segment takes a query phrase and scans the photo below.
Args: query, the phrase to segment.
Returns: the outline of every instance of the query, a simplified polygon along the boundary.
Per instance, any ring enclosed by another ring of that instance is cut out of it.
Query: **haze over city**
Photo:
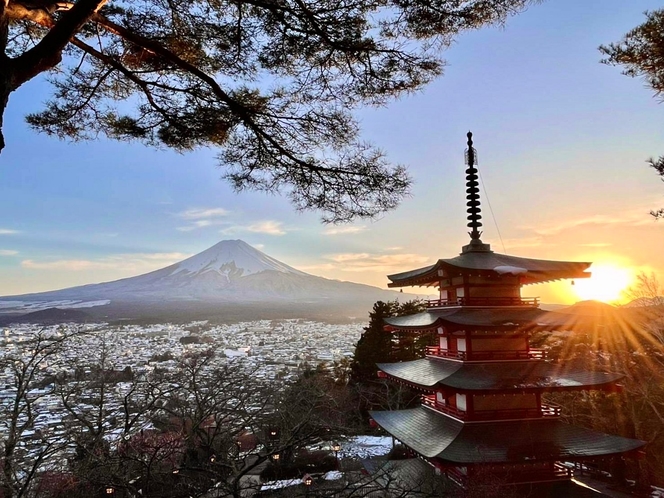
[[[597,46],[615,41],[643,20],[643,11],[661,6],[656,1],[566,1],[539,4],[508,20],[504,29],[486,28],[461,36],[447,53],[446,74],[420,92],[378,109],[363,109],[359,114],[364,138],[382,148],[392,162],[407,165],[414,180],[411,195],[395,210],[373,221],[358,221],[349,225],[321,225],[317,213],[296,213],[285,197],[248,192],[236,194],[220,178],[213,149],[183,154],[100,138],[94,142],[68,143],[29,130],[23,115],[38,110],[51,91],[43,76],[26,84],[13,94],[5,118],[6,145],[0,166],[0,295],[15,295],[125,278],[167,266],[225,239],[241,239],[289,265],[315,275],[385,287],[386,275],[425,265],[456,254],[466,242],[463,153],[468,129],[473,130],[482,178],[483,238],[497,252],[529,257],[594,262],[592,281],[524,288],[524,295],[539,296],[543,302],[570,303],[583,299],[616,300],[639,271],[663,273],[664,257],[661,247],[663,225],[647,213],[664,205],[664,186],[644,161],[663,152],[664,108],[640,80],[624,77],[618,68],[601,65]]]

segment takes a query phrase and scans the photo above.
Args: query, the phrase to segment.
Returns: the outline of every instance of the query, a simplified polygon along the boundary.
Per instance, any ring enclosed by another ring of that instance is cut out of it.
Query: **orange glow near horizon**
[[[593,265],[590,269],[592,276],[586,279],[578,279],[574,281],[575,285],[570,290],[577,298],[577,300],[593,300],[611,303],[621,303],[625,298],[624,292],[633,282],[633,273],[629,269],[610,264]]]

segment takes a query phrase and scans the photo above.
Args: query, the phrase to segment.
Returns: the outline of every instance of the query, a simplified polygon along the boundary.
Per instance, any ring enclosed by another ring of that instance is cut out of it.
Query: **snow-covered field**
[[[362,435],[349,438],[342,444],[342,448],[339,454],[339,458],[355,458],[362,459],[386,455],[393,449],[393,439],[389,436],[370,436]]]

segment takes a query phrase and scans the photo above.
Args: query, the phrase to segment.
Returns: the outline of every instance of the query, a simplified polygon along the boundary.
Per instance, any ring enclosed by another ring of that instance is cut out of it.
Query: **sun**
[[[590,269],[592,276],[587,279],[578,279],[574,281],[573,293],[581,300],[595,300],[605,302],[615,302],[620,300],[624,295],[624,291],[632,282],[632,272],[627,269],[612,265],[603,265],[593,265]]]

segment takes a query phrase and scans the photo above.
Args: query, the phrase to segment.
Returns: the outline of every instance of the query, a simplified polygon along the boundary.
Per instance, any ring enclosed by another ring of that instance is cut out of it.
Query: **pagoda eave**
[[[435,458],[458,465],[497,463],[522,463],[535,461],[576,460],[622,454],[637,450],[645,445],[643,441],[614,436],[552,420],[499,421],[479,424],[467,424],[424,407],[394,411],[373,411],[369,414],[376,423],[394,437],[419,454],[427,458]]]
[[[424,390],[433,390],[437,387],[446,387],[460,392],[487,393],[536,392],[570,391],[586,389],[615,390],[615,384],[623,378],[623,374],[592,371],[581,371],[569,370],[558,364],[539,361],[529,361],[505,363],[465,363],[440,359],[425,358],[406,362],[377,364],[378,369],[390,378]]]
[[[526,306],[504,307],[489,308],[456,307],[437,309],[406,316],[385,318],[385,323],[397,329],[410,330],[421,330],[435,328],[439,326],[460,327],[467,327],[478,326],[484,329],[514,329],[519,327],[534,328],[539,320],[548,312],[534,307]]]
[[[447,279],[459,276],[474,276],[497,277],[509,274],[519,278],[522,285],[540,283],[562,279],[576,278],[587,278],[592,275],[586,271],[592,263],[543,260],[519,257],[489,252],[468,252],[451,259],[440,259],[433,265],[396,274],[388,275],[389,282],[388,287],[392,288],[414,286],[427,286],[438,285],[442,279]]]

